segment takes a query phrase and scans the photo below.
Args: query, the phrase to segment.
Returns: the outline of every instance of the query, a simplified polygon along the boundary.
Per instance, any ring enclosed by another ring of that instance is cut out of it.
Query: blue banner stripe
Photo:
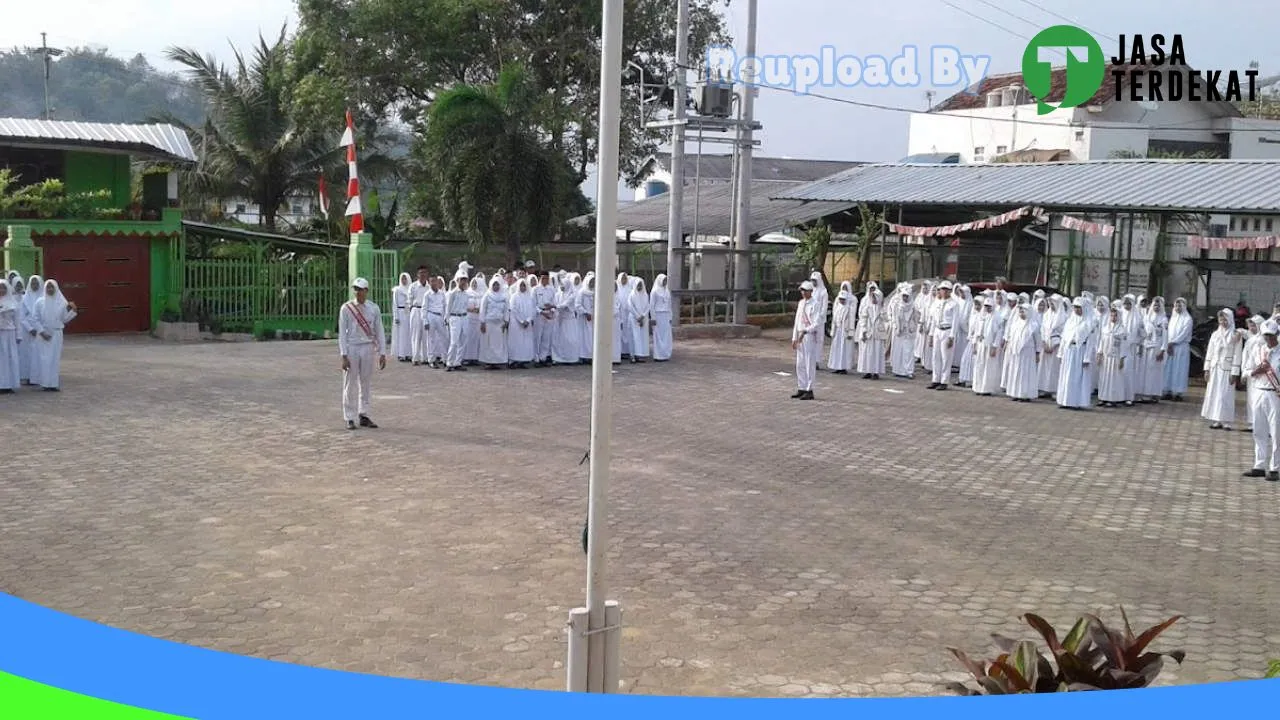
[[[1279,681],[1257,681],[1118,692],[1097,692],[986,698],[851,699],[805,700],[652,697],[625,695],[581,695],[416,681],[318,669],[222,653],[143,636],[73,617],[0,593],[0,671],[84,695],[151,710],[204,720],[363,718],[500,715],[524,718],[563,718],[586,712],[608,713],[610,718],[731,718],[774,717],[848,720],[852,715],[861,718],[990,718],[992,713],[1020,712],[1081,717],[1080,713],[1203,714],[1207,717],[1268,711],[1280,700]]]

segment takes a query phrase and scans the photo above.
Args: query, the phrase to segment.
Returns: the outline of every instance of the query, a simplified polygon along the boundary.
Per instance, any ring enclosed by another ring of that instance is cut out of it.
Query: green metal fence
[[[398,281],[402,263],[401,254],[395,250],[373,250],[373,268],[369,279],[371,286],[371,297],[378,306],[382,312],[385,329],[389,332],[392,325],[392,313],[394,306],[392,299],[392,292]]]
[[[323,332],[336,329],[337,311],[349,296],[346,280],[345,258],[329,255],[315,255],[288,259],[238,258],[186,260],[184,302],[195,307],[201,318],[208,318],[226,332],[250,332],[260,336],[278,331]]]

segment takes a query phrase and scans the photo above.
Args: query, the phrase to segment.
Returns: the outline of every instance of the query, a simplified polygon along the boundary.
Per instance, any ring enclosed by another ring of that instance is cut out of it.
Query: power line
[[[1037,28],[1042,27],[1040,23],[1028,19],[1006,9],[987,0],[977,0],[977,1],[1002,13],[1022,22]]]
[[[944,4],[962,13],[1024,40],[1030,42],[1033,38],[990,19],[959,6],[953,3],[949,0],[939,0]],[[1065,55],[1060,51],[1055,49],[1047,48],[1047,50],[1065,58]]]
[[[1118,43],[1118,38],[1114,37],[1091,28],[1076,21],[1071,18],[1044,7],[1033,0],[1020,0],[1021,2],[1059,19],[1065,21],[1088,31],[1093,34]]]

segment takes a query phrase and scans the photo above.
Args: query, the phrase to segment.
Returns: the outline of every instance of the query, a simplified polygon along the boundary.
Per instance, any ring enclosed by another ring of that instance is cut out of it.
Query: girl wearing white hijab
[[[1142,352],[1144,345],[1145,326],[1139,305],[1140,300],[1131,294],[1127,294],[1121,299],[1120,320],[1124,326],[1129,347],[1127,356],[1129,360],[1125,363],[1125,400],[1126,406],[1132,407],[1139,393],[1147,359]]]
[[[1092,386],[1090,381],[1093,350],[1093,331],[1087,308],[1088,303],[1084,297],[1073,299],[1071,313],[1064,326],[1058,356],[1061,362],[1058,385],[1055,398],[1059,407],[1078,410],[1089,406]]]
[[[523,278],[516,282],[516,290],[511,299],[510,320],[510,327],[508,339],[509,361],[515,368],[526,369],[535,358],[534,337],[534,318],[537,313],[536,303],[533,295],[529,288],[527,279]]]
[[[20,316],[22,310],[20,302],[13,288],[12,279],[0,281],[0,394],[13,394],[20,386],[19,334]]]
[[[672,316],[673,310],[671,293],[668,284],[668,276],[660,273],[655,280],[655,284],[650,296],[651,304],[650,313],[652,318],[653,332],[653,359],[657,362],[663,362],[669,360],[672,355],[673,345]]]
[[[479,330],[481,324],[480,307],[485,291],[485,275],[478,274],[470,280],[467,296],[467,327],[464,333],[464,340],[462,352],[462,365],[467,366],[474,366],[479,364],[481,337]]]
[[[831,312],[831,300],[826,282],[821,270],[815,270],[811,273],[810,280],[814,287],[812,298],[819,312],[822,331],[818,333],[817,338],[818,342],[816,359],[820,363],[826,336],[826,324]]]
[[[650,346],[651,302],[643,279],[636,277],[628,301],[631,324],[630,330],[632,337],[632,363],[642,362],[651,355]]]
[[[1188,387],[1190,355],[1190,342],[1192,338],[1193,323],[1184,298],[1175,298],[1173,312],[1169,322],[1168,349],[1168,358],[1165,365],[1165,380],[1163,397],[1180,402]]]
[[[576,308],[577,298],[572,282],[572,278],[566,273],[560,280],[556,301],[556,321],[552,346],[552,360],[555,365],[581,364],[581,341]]]
[[[988,296],[984,301],[983,311],[978,321],[978,327],[970,330],[974,333],[971,353],[975,353],[974,360],[973,392],[980,396],[990,396],[999,390],[1000,372],[1001,368],[1000,347],[1003,341],[1003,322],[994,298]]]
[[[1240,343],[1234,327],[1234,314],[1229,308],[1218,312],[1218,328],[1211,337],[1205,353],[1206,391],[1201,416],[1211,422],[1210,429],[1229,429],[1234,420],[1235,402],[1234,393],[1235,379],[1240,373]]]
[[[36,356],[38,328],[34,312],[36,303],[43,294],[44,280],[38,275],[32,275],[28,280],[22,297],[23,307],[20,332],[23,336],[19,349],[22,373],[27,385],[38,385],[35,378],[39,368]]]
[[[1138,380],[1137,394],[1140,402],[1157,403],[1164,393],[1164,382],[1166,369],[1169,322],[1165,312],[1165,302],[1163,297],[1155,297],[1143,319],[1144,328],[1142,373]]]
[[[859,308],[859,318],[857,334],[858,340],[858,372],[862,373],[864,379],[880,379],[880,375],[884,372],[886,355],[885,344],[888,339],[888,320],[883,311],[883,294],[875,283],[870,283],[865,297]]]
[[[18,272],[10,272],[10,293],[17,307],[17,336],[20,385],[29,385],[30,365],[28,347],[34,344],[33,338],[29,335],[30,327],[29,312],[25,303],[26,283]]]
[[[632,342],[631,324],[629,297],[632,287],[631,278],[624,272],[620,272],[617,277],[615,293],[615,307],[617,314],[615,326],[615,334],[619,339],[621,347],[621,355],[623,359],[630,359]]]
[[[965,348],[963,353],[960,357],[957,387],[967,387],[973,384],[975,352],[973,350],[977,341],[974,330],[975,326],[980,324],[983,310],[984,298],[980,296],[974,296],[971,301],[968,308],[960,307],[958,315],[965,316]]]
[[[1011,320],[1006,347],[1006,357],[1010,358],[1006,394],[1015,401],[1030,402],[1039,396],[1039,370],[1038,363],[1042,347],[1039,318],[1027,303],[1019,305]]]
[[[408,315],[411,303],[410,288],[412,281],[411,274],[402,271],[399,278],[399,284],[392,290],[393,324],[391,348],[392,355],[402,362],[409,362],[412,358],[412,352],[409,319]]]
[[[856,317],[854,309],[852,293],[844,287],[849,283],[845,283],[838,295],[832,311],[832,342],[827,365],[829,370],[835,374],[848,374],[848,370],[853,367],[855,345]]]
[[[1102,407],[1116,408],[1119,403],[1126,402],[1127,394],[1127,380],[1126,365],[1133,361],[1127,326],[1123,316],[1122,304],[1116,301],[1108,312],[1108,318],[1099,334],[1096,359],[1099,367],[1098,404]]]
[[[913,378],[915,365],[914,348],[918,326],[918,319],[915,300],[912,295],[912,286],[908,283],[903,283],[896,303],[891,303],[892,309],[890,323],[892,335],[891,342],[891,370],[896,377],[908,379]]]
[[[623,337],[629,337],[628,328],[621,319],[624,314],[625,302],[620,292],[615,292],[613,303],[613,317],[614,329],[612,341],[612,365],[620,365],[624,356]]]
[[[60,367],[63,344],[63,336],[65,325],[77,316],[76,304],[67,301],[55,280],[46,280],[44,286],[44,294],[36,301],[34,309],[34,320],[38,327],[32,381],[37,382],[47,391],[58,391],[60,387]]]
[[[1048,310],[1042,315],[1041,330],[1041,352],[1038,387],[1040,396],[1047,398],[1056,393],[1057,389],[1061,362],[1058,355],[1063,330],[1069,315],[1069,311],[1062,296],[1055,294],[1046,301],[1041,299],[1041,303],[1047,302]]]
[[[1261,331],[1267,320],[1258,314],[1247,320],[1247,330],[1236,331],[1243,341],[1241,358],[1242,369],[1249,359],[1259,357],[1263,350],[1265,342]],[[1255,402],[1257,390],[1253,381],[1246,382],[1246,404],[1245,415],[1248,420],[1248,431],[1252,431],[1254,425],[1257,420],[1254,416]]]
[[[509,299],[500,279],[495,276],[490,284],[490,289],[481,301],[480,310],[481,323],[480,328],[481,341],[480,362],[485,365],[487,370],[497,370],[509,362],[507,343],[507,331],[509,327],[510,315]]]
[[[579,321],[578,332],[580,347],[579,355],[583,364],[591,364],[594,354],[595,275],[590,273],[586,276],[582,290],[577,294],[576,309]]]

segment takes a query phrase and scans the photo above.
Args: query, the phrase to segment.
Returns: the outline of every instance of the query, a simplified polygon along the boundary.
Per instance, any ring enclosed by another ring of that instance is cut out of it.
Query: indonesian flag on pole
[[[353,119],[349,109],[346,113],[346,127],[339,146],[347,148],[347,160],[349,172],[348,189],[348,203],[345,215],[350,218],[350,233],[357,233],[362,232],[364,227],[359,187]]]
[[[318,176],[318,189],[321,213],[323,216],[328,217],[330,208],[330,204],[327,185],[325,181],[323,173]]]

